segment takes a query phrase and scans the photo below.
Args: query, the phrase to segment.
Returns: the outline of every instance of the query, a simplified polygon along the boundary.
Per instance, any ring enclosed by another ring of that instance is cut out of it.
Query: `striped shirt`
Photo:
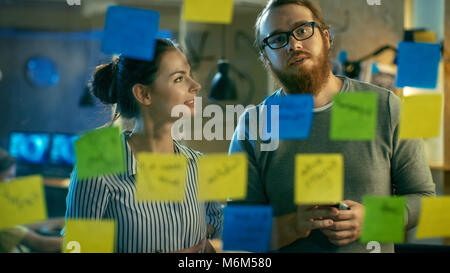
[[[222,213],[220,204],[216,202],[198,202],[197,197],[197,159],[202,154],[182,145],[174,139],[174,152],[183,155],[188,159],[187,180],[184,202],[159,201],[143,202],[136,202],[136,196],[135,180],[137,162],[124,136],[123,138],[127,165],[125,174],[101,176],[83,180],[77,178],[76,166],[72,172],[67,201],[66,219],[75,218],[92,219],[114,219],[116,223],[116,252],[125,253],[170,252],[191,247],[200,243],[202,239],[206,237],[207,229],[207,224],[211,224],[215,229],[214,237],[220,236],[222,225]]]

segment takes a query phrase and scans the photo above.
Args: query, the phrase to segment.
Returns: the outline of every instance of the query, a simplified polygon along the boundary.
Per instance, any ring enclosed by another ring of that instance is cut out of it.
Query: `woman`
[[[122,56],[108,64],[99,66],[94,73],[92,84],[93,94],[106,104],[116,104],[117,111],[114,120],[120,116],[136,120],[133,132],[123,132],[127,169],[125,175],[108,175],[82,181],[78,180],[75,168],[71,178],[67,200],[66,218],[100,218],[115,219],[117,227],[116,252],[199,252],[213,249],[207,237],[219,235],[222,222],[222,212],[218,202],[199,203],[197,199],[197,159],[200,153],[182,145],[172,138],[171,127],[177,118],[171,117],[171,109],[176,105],[183,104],[189,107],[193,116],[194,107],[193,100],[201,86],[192,78],[190,65],[185,55],[179,47],[169,40],[157,39],[154,59],[150,62],[131,59]],[[137,202],[135,196],[136,154],[140,152],[181,154],[188,159],[187,187],[184,202]]]

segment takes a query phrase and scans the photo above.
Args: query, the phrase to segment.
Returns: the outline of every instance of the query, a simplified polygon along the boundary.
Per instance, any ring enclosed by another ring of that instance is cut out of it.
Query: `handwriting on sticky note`
[[[137,171],[136,196],[138,201],[183,201],[185,196],[186,177],[187,167],[187,158],[181,155],[169,154],[138,153],[137,158],[138,164]]]
[[[63,253],[112,253],[114,252],[116,237],[116,224],[114,220],[78,219],[68,219],[66,222],[64,240],[64,246]]]
[[[279,139],[306,139],[309,137],[313,119],[313,107],[314,103],[312,95],[290,95],[286,96],[271,97],[266,103],[270,108],[273,105],[279,105]],[[270,122],[268,122],[267,127],[270,131]],[[268,119],[269,121],[272,117],[270,115]],[[267,114],[271,114],[270,110]]]
[[[200,157],[198,161],[199,176],[198,187],[198,197],[200,201],[225,200],[228,198],[232,198],[234,200],[244,199],[246,196],[247,189],[248,167],[247,158],[244,153],[237,153],[229,155],[224,153],[225,154],[211,154]]]
[[[233,0],[217,0],[213,1],[207,0],[185,0],[183,7],[183,20],[187,21],[196,22],[213,23],[226,24],[230,24],[232,20],[233,12]]]
[[[442,103],[442,94],[424,94],[420,95],[404,96],[401,108],[399,131],[399,139],[431,138],[440,136],[439,135],[441,125]]]
[[[42,180],[42,176],[30,176],[28,177],[22,177],[7,183],[0,183],[0,229],[5,228],[12,227],[16,225],[25,224],[41,221],[47,219],[47,210],[45,197]]]
[[[346,109],[350,111],[357,112],[362,115],[372,115],[373,111],[373,109],[369,109],[359,106],[361,105],[356,105],[348,103],[338,100],[336,100],[335,103],[338,106],[342,108]]]
[[[31,193],[27,196],[17,196],[18,192],[12,193],[7,189],[1,193],[1,198],[3,198],[6,202],[20,210],[29,207],[33,206],[33,205],[38,199],[39,198],[38,193],[35,192]]]
[[[98,176],[102,175],[122,173],[125,172],[125,160],[123,143],[119,128],[115,127],[107,127],[104,128],[88,132],[78,139],[75,144],[77,170],[77,174],[80,179]]]
[[[399,215],[403,213],[404,209],[396,204],[385,202],[381,205],[380,209],[383,213],[387,213],[395,215]]]
[[[215,183],[219,181],[221,177],[226,176],[235,170],[239,165],[240,164],[236,162],[232,162],[228,164],[226,163],[218,167],[215,171],[210,177],[208,177],[207,183],[210,184]]]
[[[375,136],[377,121],[377,106],[378,102],[376,93],[372,92],[352,92],[335,95],[333,99],[333,105],[330,124],[330,140],[372,140]]]
[[[343,199],[343,157],[339,154],[297,154],[295,160],[295,200],[296,204],[324,204],[337,203]]]
[[[421,210],[416,234],[416,238],[420,239],[424,238],[443,237],[450,237],[450,196],[443,196],[441,197],[422,197],[421,204]]]
[[[237,251],[266,252],[269,250],[272,228],[272,208],[269,206],[236,206],[234,205],[225,207],[224,212],[224,224],[222,240],[223,240],[223,250]]]
[[[404,239],[404,218],[406,206],[406,201],[405,197],[363,196],[363,203],[365,210],[362,231],[360,239],[361,242],[366,243],[371,241],[375,241],[383,243],[401,243]]]

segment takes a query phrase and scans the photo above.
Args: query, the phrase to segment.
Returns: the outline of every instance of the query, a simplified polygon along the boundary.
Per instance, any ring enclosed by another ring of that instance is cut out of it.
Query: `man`
[[[261,57],[265,65],[282,86],[257,107],[258,112],[262,105],[272,98],[292,94],[312,94],[314,99],[314,118],[309,140],[281,140],[276,151],[261,151],[258,139],[254,141],[248,140],[248,111],[242,115],[230,146],[229,153],[246,152],[249,160],[249,174],[247,198],[243,201],[230,202],[229,204],[240,203],[271,205],[274,212],[273,225],[272,248],[281,252],[368,252],[365,245],[359,242],[364,214],[362,199],[364,195],[389,196],[395,187],[396,194],[407,197],[407,210],[405,214],[405,226],[408,230],[417,224],[420,208],[420,197],[434,195],[435,188],[424,152],[423,142],[418,140],[398,141],[400,99],[390,91],[345,77],[333,75],[329,55],[331,45],[330,34],[320,9],[307,0],[271,0],[256,21],[256,41],[260,49]],[[344,155],[344,202],[351,210],[340,210],[330,206],[297,206],[294,202],[294,155],[306,153],[338,153]],[[378,97],[378,120],[374,141],[333,141],[329,140],[330,119],[333,95],[340,93],[350,93],[357,91],[365,91],[376,92]],[[391,243],[381,244],[381,252],[393,252],[395,246]],[[238,135],[244,131],[247,140],[239,140]]]

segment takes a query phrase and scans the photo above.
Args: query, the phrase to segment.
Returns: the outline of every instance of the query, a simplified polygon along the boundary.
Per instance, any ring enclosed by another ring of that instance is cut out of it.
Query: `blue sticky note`
[[[121,6],[112,6],[107,9],[102,44],[101,49],[104,54],[121,54],[127,57],[136,59],[149,61],[153,59],[156,41],[154,37],[157,37],[159,24],[159,13],[155,11]]]
[[[396,87],[406,87],[404,86],[430,89],[435,89],[437,85],[439,63],[441,56],[441,45],[439,44],[411,42],[400,42],[398,47],[397,58],[398,70],[396,80]]]
[[[372,75],[375,75],[379,73],[378,63],[377,62],[373,62],[375,63],[372,63]]]
[[[279,139],[308,139],[309,137],[313,120],[313,107],[314,103],[312,95],[305,95],[289,95],[272,97],[266,101],[268,116],[268,122],[264,122],[263,127],[267,126],[268,130],[272,135],[274,134],[271,130],[271,118],[279,118]],[[272,117],[271,107],[274,105],[278,105],[279,111],[278,117]]]
[[[172,39],[172,35],[173,36],[171,31],[166,29],[162,29],[164,30],[158,30],[158,32],[156,36],[158,38]]]
[[[224,223],[222,239],[224,251],[244,251],[261,253],[269,251],[272,231],[272,216],[273,214],[272,207],[268,206],[250,206],[232,205],[224,208]]]

